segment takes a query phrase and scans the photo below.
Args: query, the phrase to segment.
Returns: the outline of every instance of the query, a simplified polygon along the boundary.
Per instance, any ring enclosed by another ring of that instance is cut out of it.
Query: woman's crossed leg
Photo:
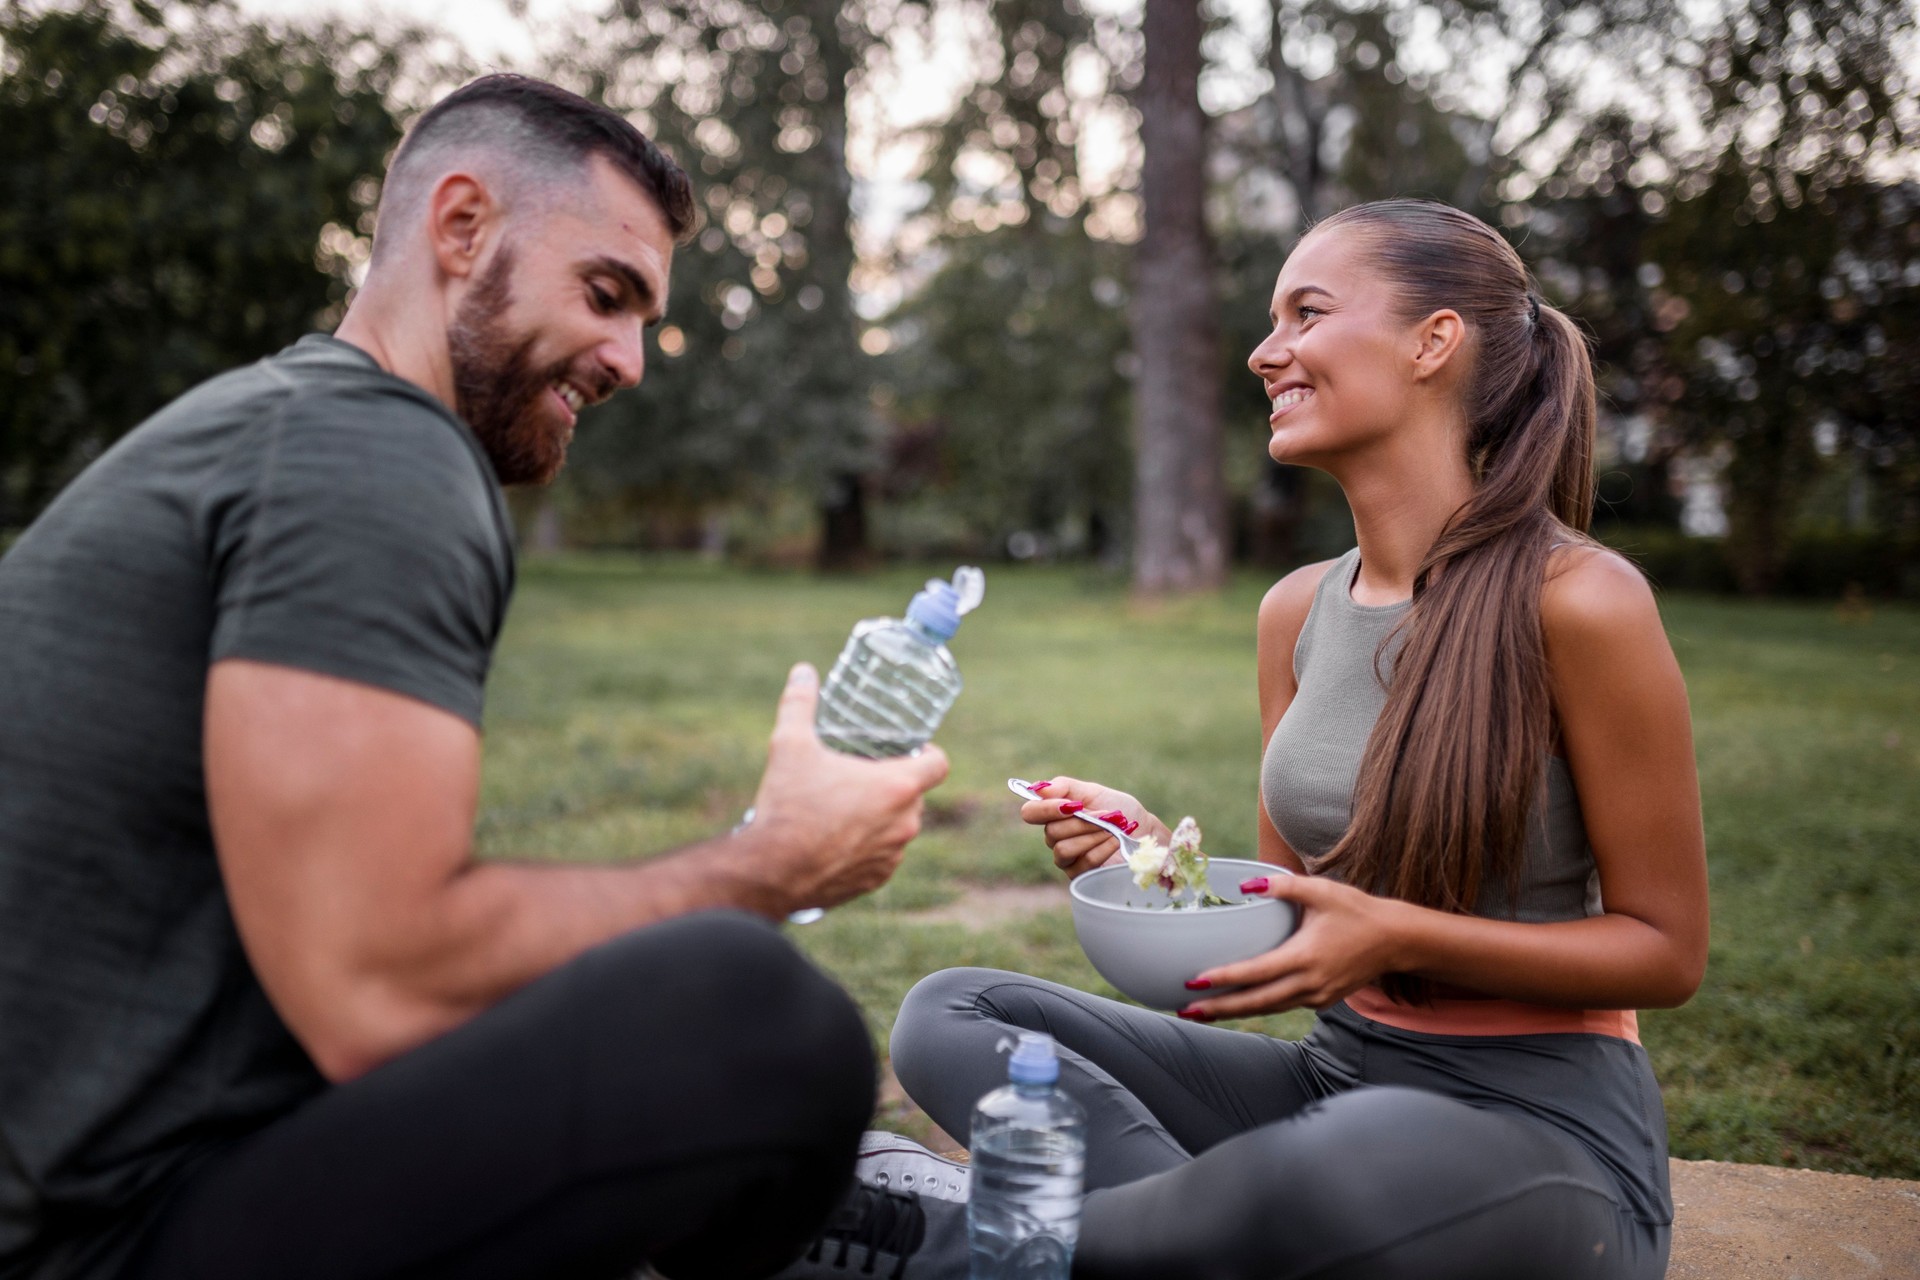
[[[1063,1087],[1088,1109],[1088,1195],[1074,1272],[1087,1280],[1182,1277],[1234,1280],[1355,1277],[1371,1280],[1517,1280],[1521,1277],[1655,1278],[1665,1271],[1666,1233],[1629,1215],[1606,1170],[1574,1138],[1539,1120],[1417,1089],[1368,1085],[1367,1054],[1383,1052],[1327,1024],[1302,1043],[1187,1023],[1022,975],[977,969],[940,972],[918,984],[901,1009],[893,1038],[894,1067],[908,1093],[949,1133],[964,1134],[973,1101],[1005,1079],[1002,1043],[1021,1030],[1048,1031],[1060,1046]]]

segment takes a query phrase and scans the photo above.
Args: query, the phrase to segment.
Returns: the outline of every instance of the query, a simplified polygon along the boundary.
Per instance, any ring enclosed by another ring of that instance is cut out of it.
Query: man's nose
[[[604,343],[598,353],[600,362],[613,378],[618,388],[631,388],[641,381],[645,365],[644,342],[644,330],[637,324],[626,331]]]

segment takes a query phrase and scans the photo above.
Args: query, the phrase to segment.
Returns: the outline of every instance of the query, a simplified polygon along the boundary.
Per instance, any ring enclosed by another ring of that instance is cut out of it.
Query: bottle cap
[[[1008,1077],[1015,1084],[1051,1084],[1059,1078],[1059,1065],[1052,1036],[1037,1032],[1022,1032],[1009,1060]]]
[[[907,609],[907,618],[945,642],[956,633],[962,617],[978,605],[984,594],[984,574],[978,568],[964,566],[956,570],[953,581],[929,580],[924,589],[913,598]]]

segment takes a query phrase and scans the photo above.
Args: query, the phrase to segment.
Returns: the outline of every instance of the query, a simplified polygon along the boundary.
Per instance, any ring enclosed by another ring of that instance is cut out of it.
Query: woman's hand
[[[1023,822],[1043,827],[1043,837],[1051,850],[1056,866],[1072,878],[1106,864],[1118,857],[1118,842],[1111,834],[1074,816],[1086,810],[1134,834],[1151,833],[1164,842],[1170,838],[1170,831],[1133,796],[1093,783],[1063,776],[1031,782],[1030,787],[1043,796],[1043,800],[1026,802],[1020,811]]]
[[[1230,986],[1243,989],[1210,999],[1202,998],[1178,1012],[1181,1017],[1202,1022],[1280,1012],[1301,1007],[1324,1009],[1394,969],[1398,925],[1408,904],[1374,896],[1333,879],[1280,872],[1243,883],[1242,890],[1294,903],[1302,914],[1297,930],[1277,948],[1247,960],[1208,969],[1186,984],[1197,991]]]

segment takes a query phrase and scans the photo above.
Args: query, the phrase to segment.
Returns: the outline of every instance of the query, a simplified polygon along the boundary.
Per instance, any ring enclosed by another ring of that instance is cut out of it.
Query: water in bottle
[[[971,1280],[1067,1280],[1078,1231],[1083,1192],[1086,1123],[1084,1110],[1056,1086],[1060,1069],[1051,1037],[1041,1033],[1022,1033],[1008,1065],[1009,1085],[988,1094],[978,1103],[971,1121],[971,1189],[968,1211]]]
[[[846,753],[872,758],[907,755],[926,744],[962,688],[960,674],[946,643],[957,631],[962,617],[978,605],[984,593],[984,574],[977,568],[961,567],[951,583],[933,580],[909,603],[905,618],[874,618],[858,623],[823,685],[816,715],[816,730],[824,743]]]

